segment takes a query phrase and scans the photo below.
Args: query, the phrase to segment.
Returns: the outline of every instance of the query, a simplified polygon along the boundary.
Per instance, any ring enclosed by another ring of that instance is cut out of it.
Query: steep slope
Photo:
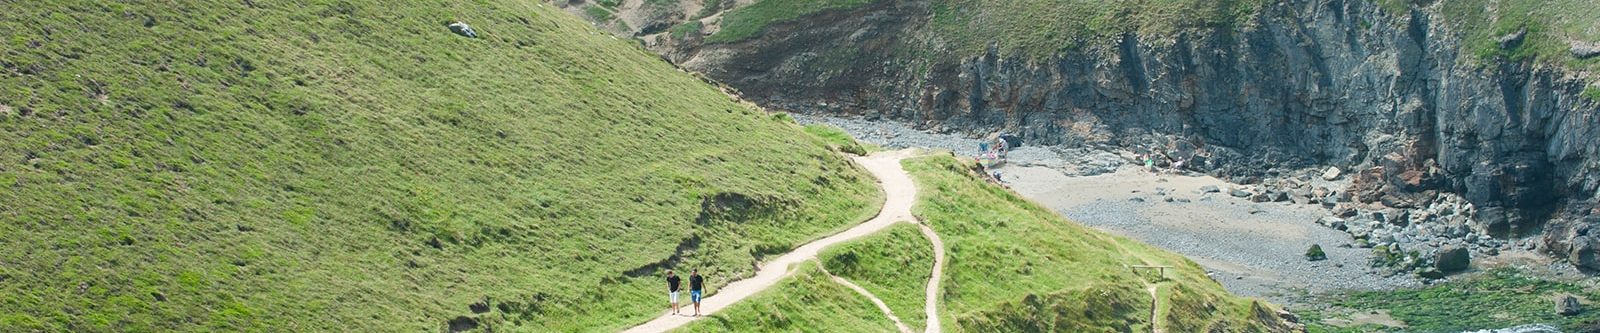
[[[25,331],[432,331],[483,328],[536,331],[610,331],[641,322],[665,308],[659,277],[662,269],[697,267],[720,282],[750,273],[753,262],[872,215],[880,199],[869,178],[791,122],[738,103],[625,40],[617,40],[554,8],[523,1],[422,1],[396,5],[355,1],[270,2],[211,0],[157,3],[81,1],[0,2],[0,28],[9,33],[0,56],[0,276],[0,327]],[[452,35],[445,25],[455,19],[471,23],[481,38]]]
[[[1148,331],[1152,329],[1175,332],[1282,332],[1291,330],[1268,305],[1230,295],[1198,265],[1178,255],[1151,246],[1072,223],[1045,208],[1000,187],[981,180],[975,164],[946,156],[935,156],[905,161],[906,167],[926,190],[914,212],[936,230],[947,246],[949,259],[943,284],[944,326],[957,331],[1038,331],[1111,332]],[[1145,288],[1157,284],[1176,286],[1159,301],[1170,308],[1163,319],[1152,321],[1151,297]],[[1128,267],[1140,265],[1170,266],[1164,278],[1152,271],[1134,271]]]
[[[1196,158],[1190,166],[1247,183],[1280,176],[1295,168],[1335,166],[1360,172],[1355,206],[1377,209],[1425,208],[1448,192],[1472,203],[1470,218],[1423,219],[1420,224],[1506,239],[1541,236],[1540,250],[1600,270],[1600,237],[1585,232],[1600,222],[1593,199],[1600,188],[1600,78],[1593,75],[1600,61],[1600,5],[1583,0],[1435,1],[1294,0],[1283,1],[884,0],[795,18],[761,21],[759,34],[736,40],[714,40],[719,33],[709,20],[682,26],[703,32],[646,37],[646,43],[680,64],[725,82],[764,105],[805,112],[865,115],[975,133],[1014,132],[1030,143],[1110,145]],[[765,2],[726,11],[728,17]],[[1458,241],[1469,233],[1449,232]]]

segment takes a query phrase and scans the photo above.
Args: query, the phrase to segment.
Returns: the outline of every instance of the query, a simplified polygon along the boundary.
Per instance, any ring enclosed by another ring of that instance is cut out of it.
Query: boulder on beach
[[[1338,179],[1342,174],[1342,170],[1335,166],[1328,168],[1321,176],[1323,180],[1329,181],[1333,181]]]
[[[1448,246],[1436,252],[1435,263],[1435,268],[1442,272],[1448,273],[1466,270],[1470,264],[1470,256],[1469,251],[1465,248],[1457,246]]]
[[[1315,261],[1326,260],[1327,258],[1326,254],[1319,244],[1313,244],[1307,251],[1305,255],[1308,261]]]

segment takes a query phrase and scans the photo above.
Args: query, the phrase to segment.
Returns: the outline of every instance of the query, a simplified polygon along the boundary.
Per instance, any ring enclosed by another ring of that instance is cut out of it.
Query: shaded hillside
[[[750,273],[752,262],[871,215],[880,196],[868,177],[790,122],[739,103],[632,44],[593,30],[588,23],[532,1],[423,1],[397,5],[347,1],[187,1],[181,2],[15,1],[0,3],[0,28],[8,32],[0,62],[0,218],[0,327],[25,331],[433,331],[488,327],[537,331],[607,331],[642,321],[662,311],[657,274],[667,267],[698,267],[719,282]],[[462,38],[445,28],[454,19],[472,24],[481,38]]]

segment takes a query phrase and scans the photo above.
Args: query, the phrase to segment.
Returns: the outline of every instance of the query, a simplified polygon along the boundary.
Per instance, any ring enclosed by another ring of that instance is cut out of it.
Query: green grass
[[[610,22],[615,18],[613,12],[605,7],[597,6],[588,6],[584,8],[584,13],[596,22]]]
[[[762,0],[755,3],[734,9],[724,14],[721,19],[720,30],[705,39],[709,43],[724,43],[735,42],[759,36],[769,25],[792,20],[828,10],[839,10],[856,8],[870,3],[874,0]]]
[[[870,152],[881,150],[881,149],[870,144],[865,144],[856,140],[842,129],[835,126],[824,124],[811,124],[803,127],[805,132],[821,139],[829,144],[829,146],[840,151],[857,155],[865,155]]]
[[[1107,46],[1125,33],[1136,33],[1151,43],[1154,36],[1172,36],[1184,31],[1214,28],[1236,28],[1261,6],[1261,0],[1041,0],[990,1],[986,0],[936,0],[931,6],[933,17],[930,26],[937,39],[948,45],[947,51],[957,56],[981,55],[993,42],[1001,54],[1037,58],[1054,56],[1063,51],[1088,46]]]
[[[690,20],[690,21],[676,25],[668,29],[669,36],[675,40],[683,40],[688,37],[701,34],[704,25],[699,20]]]
[[[1531,276],[1512,269],[1496,269],[1482,276],[1417,289],[1382,292],[1362,292],[1335,296],[1327,300],[1336,306],[1362,311],[1386,310],[1394,318],[1408,325],[1407,331],[1424,332],[1453,332],[1501,328],[1523,324],[1538,323],[1554,325],[1565,331],[1584,332],[1600,329],[1600,311],[1589,310],[1568,318],[1555,313],[1553,297],[1567,292],[1589,300],[1600,300],[1600,290],[1570,282],[1552,281]],[[1306,318],[1310,332],[1358,332],[1374,330],[1375,325],[1352,327],[1335,327],[1325,323],[1325,315],[1311,314]]]
[[[723,0],[699,0],[702,4],[701,10],[689,19],[696,20],[710,16],[721,10],[721,8],[724,4]],[[686,0],[690,2],[695,0]]]
[[[84,1],[0,2],[0,29],[10,32],[0,53],[0,176],[0,326],[23,331],[440,331],[451,318],[469,317],[502,331],[612,331],[646,320],[663,310],[658,265],[702,268],[716,286],[751,272],[751,262],[857,222],[875,212],[880,195],[870,178],[795,125],[730,101],[725,95],[625,40],[615,40],[556,8],[523,1],[428,1],[399,6],[351,1],[308,1],[286,4],[258,1],[112,2]],[[458,19],[473,25],[482,38],[468,39],[449,33],[444,23]],[[489,304],[487,313],[473,313],[469,304]],[[671,257],[682,242],[683,257]]]
[[[1588,0],[1461,0],[1444,2],[1439,5],[1444,18],[1461,34],[1464,50],[1482,62],[1500,59],[1519,61],[1533,59],[1587,69],[1600,68],[1600,59],[1578,60],[1570,55],[1569,39],[1593,42],[1600,40],[1600,5]],[[1501,49],[1497,38],[1515,32],[1524,27],[1530,31],[1522,45],[1508,49]]]
[[[877,234],[824,250],[820,257],[828,271],[866,289],[884,301],[894,314],[915,331],[922,331],[926,324],[926,315],[924,310],[925,288],[932,271],[933,255],[931,244],[921,233],[916,225],[903,223],[891,227]]]
[[[807,261],[794,268],[792,275],[772,288],[757,294],[716,314],[696,321],[673,332],[892,332],[896,329],[891,321],[865,297],[831,280],[816,261]]]
[[[1592,102],[1600,102],[1600,87],[1590,86],[1584,89],[1581,95],[1584,98]]]
[[[1207,331],[1216,327],[1231,331],[1254,331],[1264,329],[1249,318],[1262,307],[1254,301],[1232,296],[1207,276],[1202,268],[1181,256],[1121,237],[1113,236],[1067,221],[1052,212],[1009,191],[980,180],[971,163],[943,155],[909,160],[904,163],[915,179],[922,197],[912,211],[938,232],[946,243],[948,258],[943,286],[944,323],[947,329],[963,331],[1149,331],[1151,297],[1145,290],[1146,283],[1172,283],[1164,325],[1172,332]],[[1135,274],[1123,265],[1170,265],[1167,280],[1157,280],[1153,273]]]

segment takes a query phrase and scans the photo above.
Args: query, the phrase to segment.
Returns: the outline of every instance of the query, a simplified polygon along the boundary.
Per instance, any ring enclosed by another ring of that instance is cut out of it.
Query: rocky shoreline
[[[1530,266],[1547,271],[1580,274],[1572,265],[1533,254],[1538,248],[1537,238],[1508,239],[1491,235],[1488,226],[1474,218],[1479,209],[1457,194],[1431,193],[1427,196],[1397,197],[1373,185],[1370,172],[1351,172],[1335,168],[1267,169],[1260,178],[1236,179],[1206,166],[1219,164],[1193,158],[1190,170],[1173,170],[1161,158],[1156,165],[1163,174],[1154,177],[1133,162],[1138,154],[1178,153],[1155,148],[1137,150],[1106,146],[1072,147],[1025,144],[1011,152],[1008,165],[998,170],[1019,191],[1081,223],[1128,236],[1190,256],[1213,271],[1215,277],[1233,292],[1288,303],[1297,302],[1296,293],[1347,290],[1384,290],[1400,287],[1410,287],[1450,278],[1449,274],[1483,265],[1479,261]],[[948,150],[966,155],[973,154],[985,133],[966,133],[937,127],[927,131],[894,121],[795,114],[796,120],[804,124],[824,123],[839,127],[863,141],[893,149],[915,147]],[[1058,199],[1114,179],[1118,190],[1095,193],[1095,198]],[[1307,261],[1304,256],[1307,244],[1318,244],[1330,257],[1325,261]],[[1194,211],[1215,212],[1213,225],[1181,221]],[[1247,230],[1228,230],[1228,223],[1243,223]],[[1184,156],[1205,156],[1188,150]]]

